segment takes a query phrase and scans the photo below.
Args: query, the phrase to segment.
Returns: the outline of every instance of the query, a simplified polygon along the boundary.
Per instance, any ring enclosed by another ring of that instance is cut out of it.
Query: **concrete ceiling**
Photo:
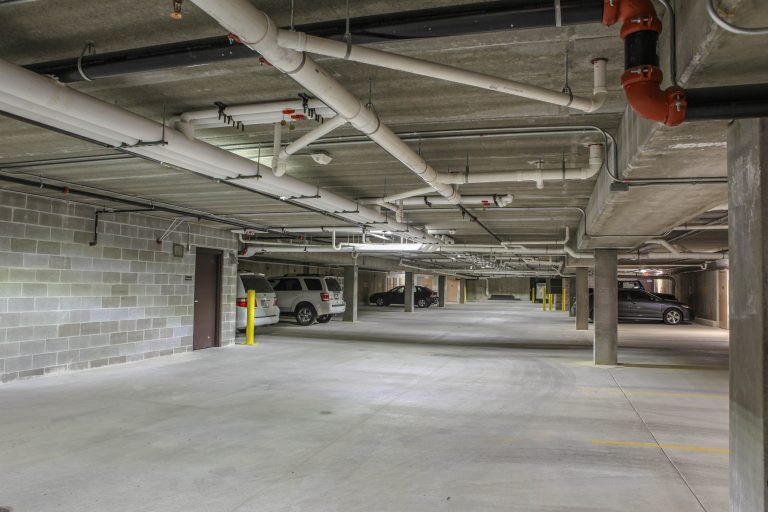
[[[659,128],[628,113],[618,79],[623,69],[623,46],[616,29],[592,24],[561,28],[549,28],[376,44],[375,47],[559,90],[563,87],[565,50],[570,54],[569,84],[576,94],[589,95],[592,87],[591,58],[608,57],[609,96],[605,106],[593,115],[478,89],[332,59],[317,59],[357,97],[371,99],[382,120],[398,133],[424,133],[436,130],[533,126],[594,125],[620,136],[620,172],[629,177],[725,175],[725,122],[690,123],[676,129]],[[605,245],[598,235],[624,233],[662,234],[678,223],[689,221],[727,199],[726,186],[637,188],[619,197],[606,190],[606,183],[593,180],[547,183],[541,191],[532,183],[462,185],[461,194],[514,194],[515,200],[511,208],[470,210],[489,229],[505,240],[561,239],[565,228],[583,227],[579,247],[587,249]],[[184,2],[184,19],[178,23],[168,17],[171,1],[141,0],[127,3],[116,1],[49,0],[0,7],[0,57],[20,65],[79,56],[85,40],[93,40],[99,53],[225,34],[223,28],[189,2]],[[207,211],[270,227],[344,225],[340,221],[196,175],[133,158],[117,160],[4,168],[5,172],[42,177]],[[233,105],[295,98],[304,89],[271,67],[249,59],[211,65],[150,72],[72,84],[75,89],[157,121],[185,111],[211,107],[216,100]],[[600,140],[591,134],[409,141],[439,172],[464,171],[468,160],[470,172],[534,169],[532,162],[542,160],[545,169],[580,168],[587,164],[587,144]],[[682,82],[697,86],[768,82],[768,53],[762,51],[767,39],[732,36],[719,31],[702,15],[703,1],[687,2],[676,2],[681,33],[678,51]],[[335,138],[360,135],[349,129],[340,129],[313,148],[328,150],[334,161],[323,167],[304,155],[290,159],[288,174],[351,198],[376,197],[422,187],[424,183],[385,152],[371,143],[343,143]],[[11,119],[0,119],[0,165],[66,157],[104,155],[106,149]],[[200,139],[251,158],[271,155],[272,127],[255,125],[242,132],[229,128],[199,131]],[[407,213],[408,224],[455,229],[458,243],[490,243],[494,238],[455,209],[425,207]],[[343,18],[345,2],[338,0],[296,0],[296,24]],[[737,23],[768,24],[768,9],[759,0],[723,1]],[[402,4],[378,0],[352,1],[352,17],[402,10]],[[269,0],[256,4],[282,25],[288,24],[290,2]],[[408,2],[408,9],[468,3],[451,0]],[[606,245],[638,247],[643,237],[629,237]],[[306,132],[314,123],[304,122],[287,136],[289,140]],[[710,244],[722,247],[722,233],[708,232]],[[588,209],[586,225],[579,211],[547,207]],[[584,229],[596,237],[584,237]]]

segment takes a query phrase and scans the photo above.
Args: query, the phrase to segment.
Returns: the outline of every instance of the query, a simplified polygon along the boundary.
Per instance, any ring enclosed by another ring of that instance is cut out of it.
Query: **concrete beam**
[[[581,220],[577,241],[578,250],[606,247],[617,248],[633,248],[648,239],[665,233],[674,226],[694,218],[726,200],[728,193],[726,184],[641,186],[622,192],[611,191],[612,180],[604,170],[599,177],[589,201],[585,219]],[[691,122],[672,128],[640,118],[630,109],[626,109],[617,133],[619,179],[658,178],[702,176],[725,176],[727,172],[725,143],[727,122]],[[707,16],[705,1],[691,2],[678,1],[674,3],[677,13],[677,32],[686,36],[677,39],[678,70],[680,86],[689,87],[720,85],[713,82],[712,64],[718,64],[731,75],[735,67],[732,58],[730,63],[719,63],[728,56],[722,49],[732,43],[734,36],[718,28]],[[759,14],[758,2],[751,0],[726,0],[724,8],[746,16]],[[662,57],[670,54],[666,33],[660,40]],[[668,68],[664,59],[662,65],[668,82]],[[741,37],[738,43],[742,45],[753,39]],[[751,83],[736,80],[728,83]]]
[[[405,312],[414,312],[414,272],[405,272],[404,297],[404,308]]]
[[[764,511],[768,509],[766,478],[768,474],[768,453],[766,449],[768,394],[768,275],[766,255],[768,251],[768,119],[735,121],[728,132],[728,156],[730,181],[729,238],[730,262],[730,447],[730,482],[731,510],[735,512]]]
[[[588,268],[576,268],[576,275],[575,283],[576,293],[576,330],[588,330],[589,303],[588,282]]]
[[[601,365],[617,365],[618,331],[618,296],[617,273],[617,251],[613,249],[600,249],[595,251],[594,320],[595,324],[594,335],[594,364]]]
[[[345,322],[356,322],[358,314],[359,292],[359,279],[358,266],[354,265],[344,267],[344,299],[346,303],[346,308],[343,318]]]

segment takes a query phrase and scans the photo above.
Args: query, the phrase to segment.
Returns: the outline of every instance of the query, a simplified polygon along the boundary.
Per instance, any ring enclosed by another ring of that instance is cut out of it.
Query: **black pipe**
[[[651,30],[645,30],[633,33],[626,37],[624,41],[625,45],[625,70],[641,66],[649,65],[659,68],[659,57],[657,49],[659,36],[659,33]]]
[[[554,0],[500,0],[463,5],[399,12],[350,19],[352,40],[356,45],[387,41],[442,37],[530,28],[552,27],[556,24],[557,14]],[[222,36],[101,54],[82,56],[82,72],[91,80],[134,73],[208,64],[238,59],[259,57],[257,53],[227,36]],[[603,11],[603,0],[560,0],[560,19],[562,25],[569,25],[600,22]],[[43,75],[51,75],[66,83],[87,80],[78,69],[78,57],[27,65],[26,68]],[[346,19],[295,26],[296,30],[313,35],[335,39],[342,39],[346,30]]]
[[[686,121],[705,120],[724,120],[746,118],[768,117],[768,84],[756,84],[752,85],[731,86],[693,89],[686,90],[687,108]]]

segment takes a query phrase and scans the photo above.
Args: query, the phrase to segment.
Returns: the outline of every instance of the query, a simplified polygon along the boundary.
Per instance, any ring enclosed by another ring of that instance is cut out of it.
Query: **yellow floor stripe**
[[[610,441],[611,440],[593,440],[591,444],[598,445],[621,446],[629,447],[652,448],[667,450],[675,450],[710,453],[720,453],[725,454],[729,453],[729,449],[723,448],[704,447],[681,445],[674,445],[650,443],[636,442]]]
[[[662,392],[658,391],[635,391],[626,389],[623,391],[630,395],[658,396],[671,397],[681,397],[704,398],[727,399],[730,397],[726,394],[689,393]],[[592,388],[584,387],[580,390],[587,392],[594,393],[608,393],[620,395],[622,394],[622,390],[617,388]]]

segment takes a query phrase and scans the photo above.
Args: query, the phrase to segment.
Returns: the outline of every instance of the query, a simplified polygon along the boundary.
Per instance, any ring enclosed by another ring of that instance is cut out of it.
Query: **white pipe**
[[[296,113],[303,114],[303,100],[290,99],[292,100],[277,101],[230,106],[227,106],[223,111],[224,114],[232,117],[237,120],[242,120],[241,117],[264,115],[271,116],[277,113],[281,116],[278,120],[282,118],[284,110],[294,110]],[[210,120],[214,120],[221,124],[219,108],[212,108],[195,111],[183,112],[178,118],[171,118],[171,123],[179,120],[195,123],[199,121]],[[327,112],[332,114],[332,110],[327,107],[322,101],[315,99],[310,99],[307,104],[308,108],[312,108],[319,112]]]
[[[689,225],[686,224],[672,228],[672,231],[693,231],[728,230],[729,228],[728,224],[722,225]]]
[[[354,45],[349,45],[345,42],[331,40],[293,31],[279,30],[277,42],[281,47],[301,52],[307,52],[376,66],[485,89],[593,113],[602,106],[607,95],[606,82],[606,59],[593,59],[594,77],[593,97],[589,98],[575,97],[569,94],[523,83],[407,56],[399,55],[371,48]]]
[[[687,252],[676,254],[665,252],[649,253],[622,253],[618,255],[618,260],[642,261],[650,261],[657,260],[661,261],[678,260],[703,260],[710,261],[728,259],[727,253],[709,253]]]
[[[385,202],[392,203],[404,199],[416,196],[420,196],[434,192],[434,189],[431,187],[425,187],[417,189],[408,191],[383,197],[381,200]]]
[[[659,245],[666,249],[672,254],[676,256],[681,256],[681,251],[677,248],[672,245],[667,241],[662,239],[654,239],[652,240],[648,240],[644,243],[648,244]]]
[[[380,213],[334,193],[290,177],[277,178],[268,167],[198,140],[189,140],[183,133],[132,113],[122,108],[76,91],[53,80],[0,59],[0,110],[115,147],[121,147],[123,151],[151,158],[160,162],[219,179],[238,178],[238,184],[246,188],[291,199],[296,202],[328,211],[355,223],[379,223],[393,231],[410,232],[414,238],[437,243],[438,239],[402,224],[391,221]]]
[[[386,200],[389,198],[364,198],[360,199],[360,204],[376,204],[391,209],[395,211],[399,205],[406,206],[420,206],[437,205],[441,206],[455,204],[446,198],[438,196],[426,196],[422,195],[421,197],[408,197],[401,199],[397,199],[398,206],[393,205]],[[462,196],[460,204],[465,205],[479,205],[492,207],[497,206],[502,208],[508,206],[513,202],[514,198],[510,193],[506,195],[489,195],[480,195]]]
[[[347,120],[337,115],[321,124],[311,131],[298,138],[286,147],[280,149],[274,161],[273,169],[276,176],[281,176],[285,173],[287,166],[287,158],[292,155],[346,123]],[[279,146],[275,146],[276,151]]]
[[[285,171],[285,167],[280,172],[279,165],[279,154],[282,148],[282,125],[278,122],[274,122],[273,150],[272,167],[273,171],[276,176],[282,176]]]
[[[589,148],[589,163],[587,167],[575,170],[542,170],[478,173],[471,173],[467,175],[463,173],[441,173],[438,179],[443,183],[450,184],[467,184],[517,182],[524,182],[529,181],[536,182],[539,189],[543,188],[543,181],[550,180],[583,180],[590,179],[600,171],[603,165],[603,146],[599,144],[591,144]]]
[[[381,121],[374,111],[368,109],[310,57],[303,53],[280,47],[278,43],[278,29],[271,18],[255,7],[247,0],[231,0],[224,2],[217,0],[191,0],[199,7],[215,19],[225,28],[236,35],[250,48],[258,52],[275,67],[288,75],[344,118],[354,127],[366,135],[411,170],[453,204],[460,204],[460,195],[454,187],[438,182],[438,172],[386,126]]]

